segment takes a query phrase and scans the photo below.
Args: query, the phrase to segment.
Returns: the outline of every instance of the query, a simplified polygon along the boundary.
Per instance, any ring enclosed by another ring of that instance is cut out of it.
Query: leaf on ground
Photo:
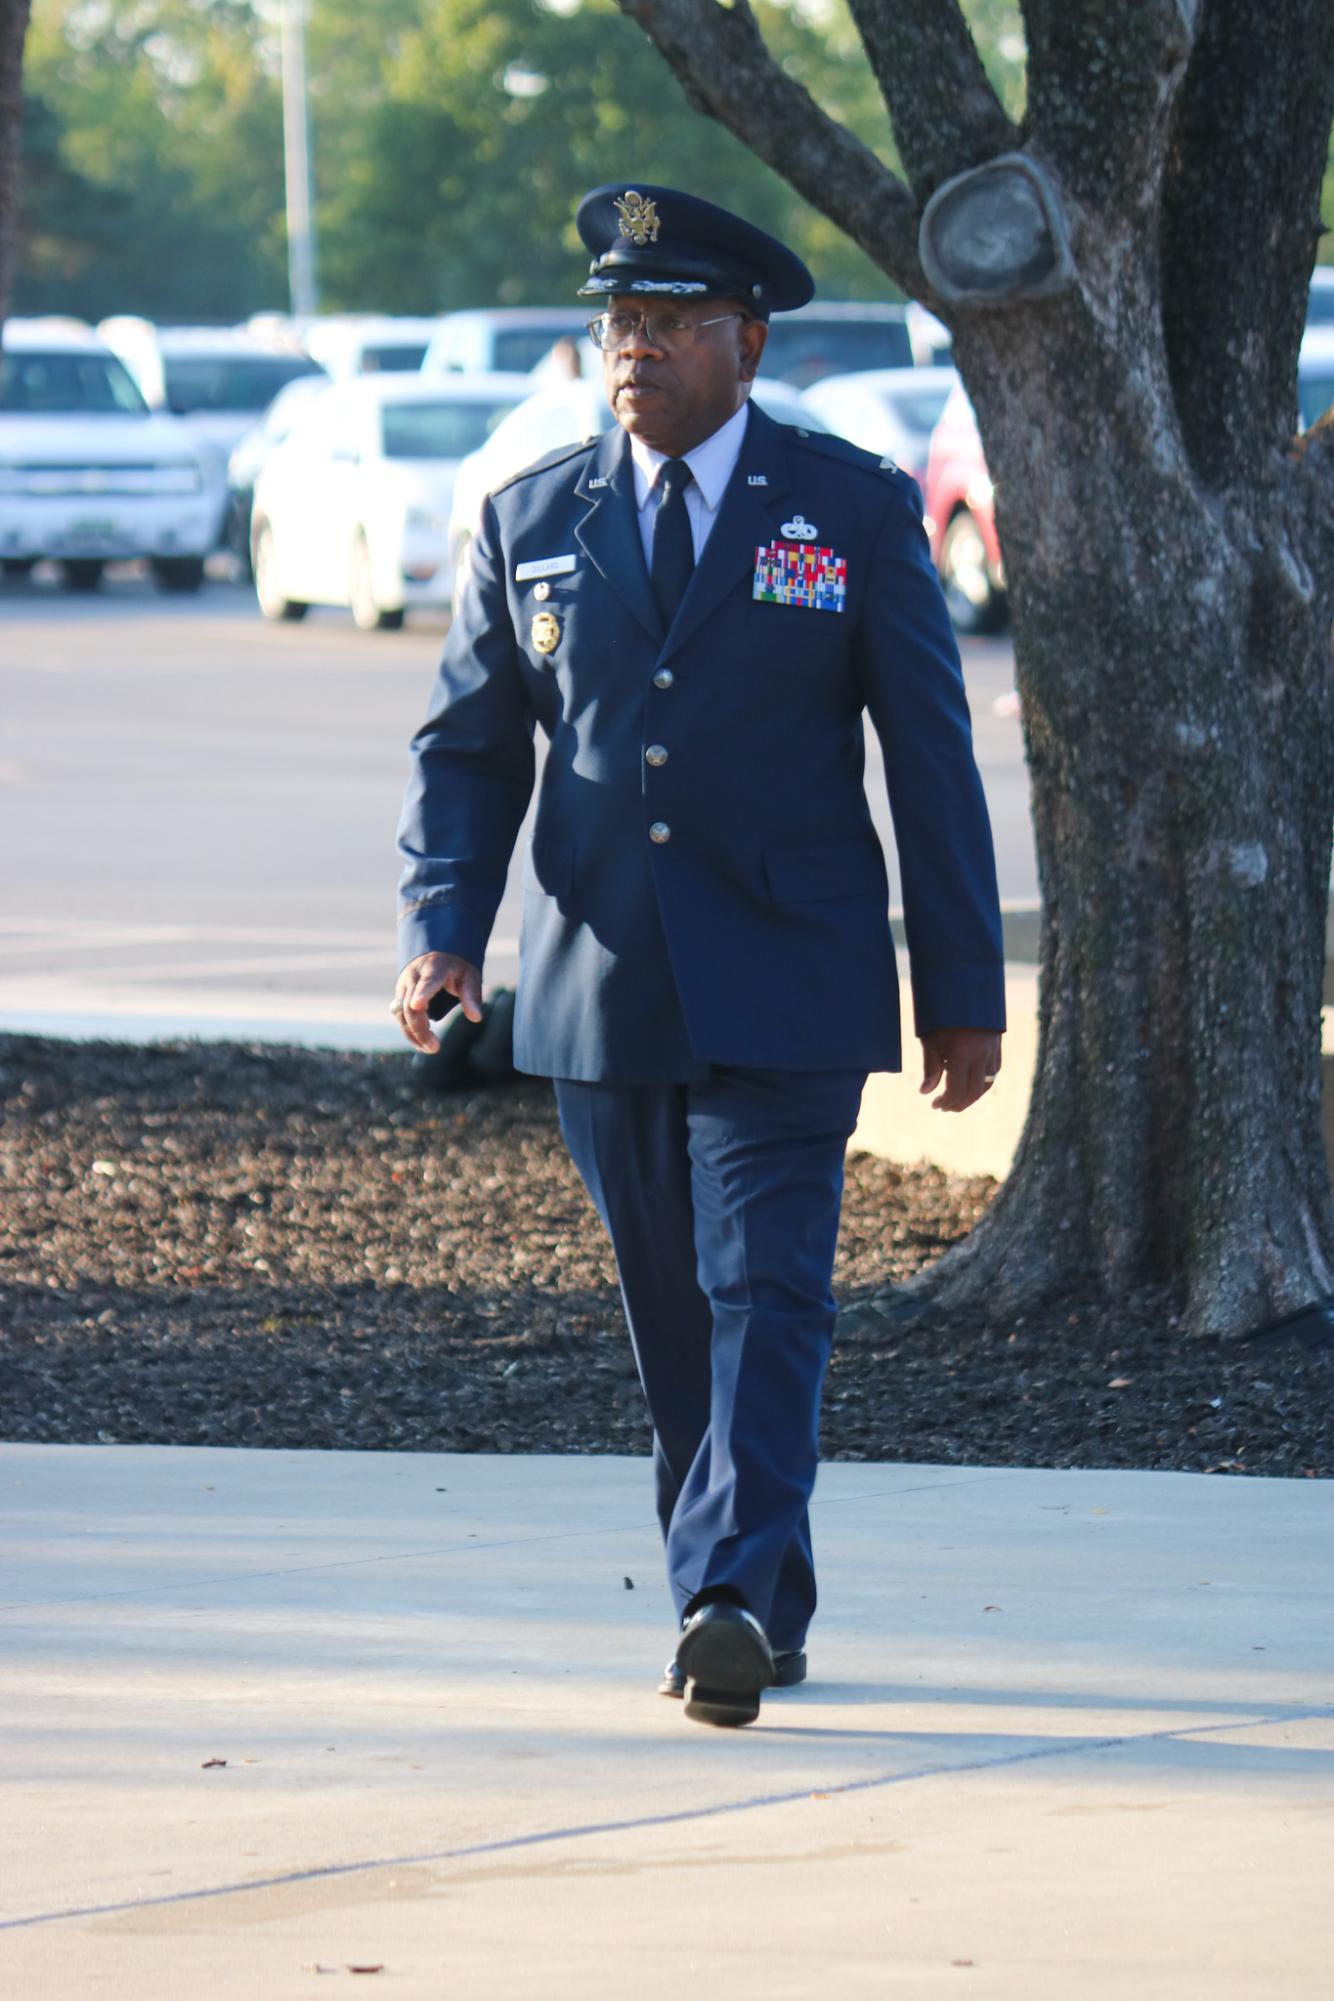
[[[1110,1380],[1107,1387],[1112,1390],[1120,1390],[1131,1386],[1134,1378],[1123,1376],[1119,1376]]]
[[[347,1970],[354,1974],[377,1974],[385,1971],[383,1963],[377,1964],[349,1964]]]
[[[225,1758],[212,1757],[201,1764],[201,1769],[205,1769],[225,1767],[228,1761]]]

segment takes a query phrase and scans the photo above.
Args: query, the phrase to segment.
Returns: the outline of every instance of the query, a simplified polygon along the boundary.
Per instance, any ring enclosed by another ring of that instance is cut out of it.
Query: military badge
[[[803,515],[797,513],[792,520],[781,525],[781,533],[784,538],[805,542],[814,541],[818,536],[818,529],[815,524],[808,523]]]
[[[846,607],[847,561],[831,549],[804,544],[772,542],[757,549],[753,583],[753,600],[787,606],[842,613]]]
[[[561,635],[561,627],[557,616],[548,610],[535,615],[532,620],[531,631],[532,642],[536,650],[543,655],[548,655],[554,652],[559,643]]]
[[[637,246],[657,241],[661,227],[654,199],[644,199],[637,191],[627,190],[624,197],[616,199],[614,204],[619,216],[619,233],[632,239]]]

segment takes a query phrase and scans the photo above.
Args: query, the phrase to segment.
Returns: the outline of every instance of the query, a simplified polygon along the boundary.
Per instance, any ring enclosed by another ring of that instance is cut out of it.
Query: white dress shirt
[[[684,493],[697,563],[714,524],[725,491],[737,464],[746,427],[749,406],[748,399],[722,427],[684,456],[693,476]],[[631,433],[630,438],[640,530],[646,564],[651,568],[653,532],[660,496],[655,484],[659,470],[668,458]]]

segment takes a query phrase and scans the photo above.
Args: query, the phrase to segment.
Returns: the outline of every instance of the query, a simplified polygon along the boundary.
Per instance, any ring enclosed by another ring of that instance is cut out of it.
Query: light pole
[[[281,51],[282,57],[283,115],[290,310],[298,317],[313,317],[318,309],[315,238],[312,211],[305,61],[305,27],[307,0],[283,0]]]

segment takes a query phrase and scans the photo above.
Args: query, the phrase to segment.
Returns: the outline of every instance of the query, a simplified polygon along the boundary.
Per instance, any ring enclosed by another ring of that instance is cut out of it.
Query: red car
[[[1007,615],[1003,562],[994,519],[993,494],[974,413],[961,383],[953,391],[932,434],[926,476],[925,500],[926,528],[946,599],[956,629],[967,634],[995,633],[1005,626]]]

